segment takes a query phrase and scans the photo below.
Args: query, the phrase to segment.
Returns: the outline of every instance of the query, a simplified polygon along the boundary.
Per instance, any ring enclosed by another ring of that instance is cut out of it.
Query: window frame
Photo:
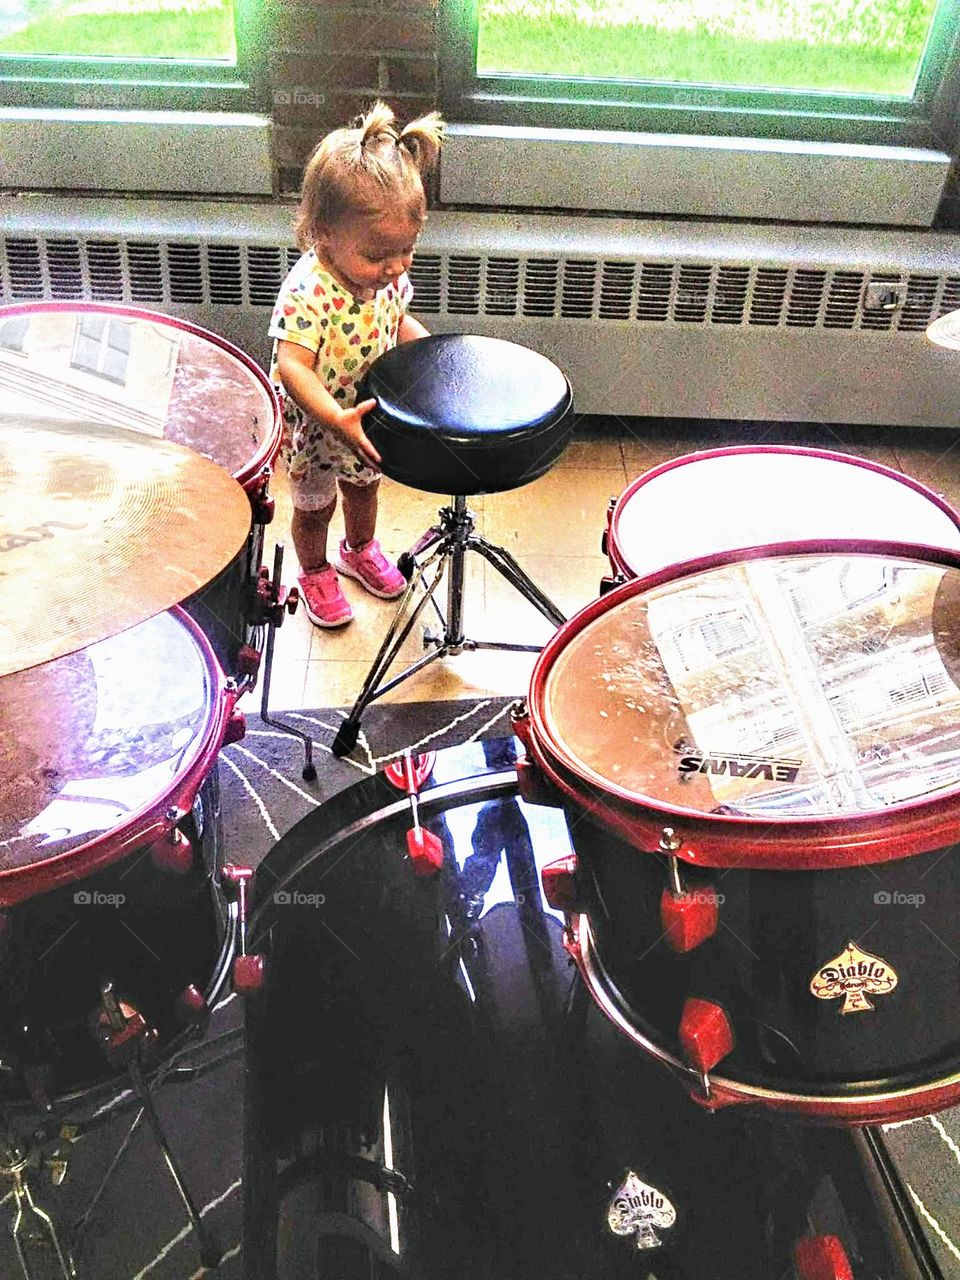
[[[960,0],[942,0],[935,15],[913,99],[761,89],[746,90],[693,84],[512,75],[478,75],[476,70],[479,0],[440,0],[441,104],[447,117],[464,123],[615,130],[669,134],[717,135],[921,147],[952,151],[960,131]]]
[[[0,96],[5,106],[75,109],[109,109],[252,112],[263,109],[269,101],[266,71],[261,54],[266,45],[262,38],[265,6],[261,0],[233,0],[237,57],[233,65],[214,60],[91,58],[24,55],[0,55]]]

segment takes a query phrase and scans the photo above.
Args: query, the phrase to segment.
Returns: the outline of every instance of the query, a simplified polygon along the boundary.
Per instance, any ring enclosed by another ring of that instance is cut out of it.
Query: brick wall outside
[[[277,189],[281,194],[296,194],[299,188],[303,164],[317,142],[327,131],[346,123],[379,97],[391,105],[402,123],[438,106],[437,30],[437,0],[363,0],[352,4],[329,0],[273,0],[269,7],[269,86],[274,124],[274,161]]]

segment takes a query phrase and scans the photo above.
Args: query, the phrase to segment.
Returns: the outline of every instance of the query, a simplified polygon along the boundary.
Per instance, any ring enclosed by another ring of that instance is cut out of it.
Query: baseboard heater
[[[957,237],[934,232],[548,215],[436,211],[429,218],[414,265],[415,310],[432,330],[483,333],[527,344],[552,357],[570,377],[581,414],[954,427],[960,403],[960,355],[930,345],[923,332],[931,319],[960,307],[960,260]],[[267,356],[266,327],[278,286],[298,254],[291,241],[292,206],[274,203],[23,196],[4,197],[0,236],[0,300],[87,299],[133,304],[189,319],[227,337],[262,362]]]

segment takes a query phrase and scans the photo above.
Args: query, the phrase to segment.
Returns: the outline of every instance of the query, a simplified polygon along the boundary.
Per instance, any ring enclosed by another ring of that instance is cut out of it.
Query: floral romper
[[[268,334],[275,339],[269,376],[281,397],[284,427],[282,453],[287,464],[294,506],[307,511],[322,509],[336,496],[336,477],[360,486],[378,479],[381,472],[363,461],[336,435],[307,414],[284,391],[278,369],[278,341],[292,341],[317,353],[314,368],[329,393],[345,408],[356,403],[356,386],[371,363],[384,352],[396,346],[400,323],[414,292],[406,274],[379,291],[368,302],[360,302],[323,267],[311,249],[300,258],[283,282],[271,320]]]

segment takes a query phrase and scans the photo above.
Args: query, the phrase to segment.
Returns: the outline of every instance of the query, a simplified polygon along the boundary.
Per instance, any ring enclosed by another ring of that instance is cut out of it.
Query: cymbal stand
[[[312,781],[316,779],[317,773],[313,760],[313,740],[308,733],[273,717],[269,713],[269,700],[276,631],[282,623],[285,611],[293,615],[299,602],[299,590],[295,587],[288,590],[281,585],[281,576],[284,551],[284,543],[278,542],[275,547],[272,578],[261,577],[261,585],[258,592],[267,628],[267,634],[262,673],[260,717],[263,722],[302,740],[304,751],[304,763],[302,774],[303,780]]]
[[[27,1153],[4,1128],[0,1137],[0,1176],[13,1179],[12,1191],[16,1208],[11,1232],[24,1280],[48,1280],[53,1273],[65,1280],[74,1280],[76,1273],[63,1253],[54,1223],[49,1214],[34,1201],[27,1177],[28,1170],[38,1171],[43,1163],[39,1147]],[[63,1162],[52,1161],[49,1167],[55,1184],[59,1181],[65,1168]],[[43,1269],[36,1270],[34,1264]]]
[[[162,1156],[198,1241],[201,1263],[205,1268],[216,1269],[224,1254],[213,1233],[205,1225],[167,1140],[154,1104],[152,1092],[159,1080],[148,1081],[143,1071],[143,1054],[156,1039],[139,1012],[118,1000],[111,981],[106,978],[101,984],[101,1008],[98,1019],[97,1034],[105,1054],[114,1065],[125,1065],[141,1108],[109,1166],[89,1205],[75,1225],[72,1242],[75,1253],[88,1228],[105,1189],[115,1172],[141,1122],[145,1117],[156,1147]]]

